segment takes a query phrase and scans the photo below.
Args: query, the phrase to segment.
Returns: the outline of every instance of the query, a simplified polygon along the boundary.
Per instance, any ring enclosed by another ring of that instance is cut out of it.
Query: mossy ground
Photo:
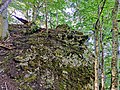
[[[27,34],[26,32],[28,28],[18,27],[16,25],[16,29],[15,27],[10,30],[12,41],[11,40],[12,46],[10,46],[14,48],[10,48],[0,47],[0,56],[1,54],[0,61],[1,67],[0,71],[3,75],[7,75],[10,79],[15,81],[12,81],[18,84],[11,84],[12,86],[16,86],[21,90],[91,90],[92,85],[93,73],[93,69],[92,71],[93,66],[91,62],[86,60],[85,61],[84,53],[85,49],[84,47],[84,43],[88,37],[88,36],[83,35],[83,33],[77,31],[63,30],[54,30],[50,29],[48,33],[46,33],[45,29],[40,29],[36,32]]]

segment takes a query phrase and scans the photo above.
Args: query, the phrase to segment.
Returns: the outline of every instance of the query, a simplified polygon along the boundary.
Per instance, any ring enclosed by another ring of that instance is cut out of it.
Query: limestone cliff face
[[[43,32],[39,32],[28,35],[24,35],[16,38],[13,42],[15,47],[9,54],[7,58],[10,59],[7,63],[11,62],[11,61],[15,63],[14,68],[15,70],[13,74],[10,68],[5,69],[5,70],[10,76],[15,78],[18,83],[20,83],[20,88],[24,89],[25,90],[71,90],[90,90],[92,89],[93,69],[92,71],[93,66],[92,64],[85,60],[84,52],[85,50],[84,43],[87,39],[89,37],[80,32],[76,31],[64,30],[58,30],[57,32],[54,30],[49,30],[49,34],[41,30]]]

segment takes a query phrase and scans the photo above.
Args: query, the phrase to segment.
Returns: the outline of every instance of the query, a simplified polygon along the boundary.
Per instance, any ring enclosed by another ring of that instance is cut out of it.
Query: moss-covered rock
[[[56,32],[54,31],[56,30],[52,30],[47,33],[45,32],[39,32],[28,35],[24,35],[15,39],[13,42],[15,47],[17,47],[10,51],[9,55],[13,57],[6,58],[10,61],[7,61],[8,64],[6,66],[10,65],[11,61],[15,63],[14,66],[15,69],[14,74],[10,68],[6,68],[5,72],[8,74],[17,81],[20,85],[21,90],[47,90],[45,89],[52,90],[91,90],[92,88],[93,71],[92,69],[93,65],[85,60],[84,53],[85,50],[84,43],[88,37],[82,33],[77,31],[63,30]]]

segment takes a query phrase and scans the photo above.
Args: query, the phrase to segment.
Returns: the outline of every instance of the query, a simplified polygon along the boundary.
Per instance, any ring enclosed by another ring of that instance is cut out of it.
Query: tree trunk
[[[47,32],[48,32],[48,22],[47,24],[48,20],[48,16],[47,5],[47,0],[44,1],[45,5],[45,16],[46,20],[45,18],[45,24]]]
[[[0,16],[0,39],[2,39],[3,27],[3,18],[1,14]]]
[[[119,90],[118,87],[119,83],[118,85],[118,64],[117,66],[118,62],[118,56],[117,58],[118,54],[118,32],[117,19],[118,5],[119,5],[118,0],[115,0],[115,4],[113,9],[112,12],[112,21],[113,25],[112,32],[112,59],[111,66],[112,70],[111,75],[111,90]]]
[[[95,81],[94,90],[99,90],[99,85],[100,87],[99,82],[99,76],[100,72],[98,71],[100,71],[99,66],[100,52],[100,50],[99,46],[100,48],[99,44],[100,40],[99,42],[99,38],[100,24],[100,19],[102,12],[104,8],[104,6],[106,2],[106,0],[105,0],[101,2],[98,7],[98,18],[95,24],[95,56],[96,54],[95,59],[95,68],[94,66],[95,70]]]
[[[32,22],[35,22],[37,18],[37,8],[35,6],[34,4],[32,10],[33,10],[32,15]]]
[[[99,72],[98,74],[99,68],[99,37],[100,23],[100,18],[99,20],[100,16],[100,9],[98,6],[98,18],[95,25],[95,67],[94,65],[95,71],[95,83],[94,90],[99,90]]]
[[[8,30],[8,26],[7,13],[7,8],[8,4],[13,0],[2,0],[2,5],[0,7],[0,23],[1,21],[0,28],[0,38],[3,39],[7,37],[8,37],[9,33]]]
[[[100,23],[102,23],[100,27],[100,48],[101,50],[100,55],[101,59],[100,57],[100,63],[101,75],[101,79],[100,80],[101,86],[100,90],[105,90],[104,81],[105,83],[104,76],[104,55],[103,42],[103,32],[102,28],[103,24],[103,16],[102,18],[102,22]]]
[[[94,66],[95,70],[95,88],[94,86],[95,89],[93,90],[99,90],[99,80],[98,76],[99,64],[98,60],[99,54],[99,43],[98,39],[99,41],[98,34],[98,27],[95,31],[95,56],[96,54],[95,61],[95,68]]]
[[[4,10],[2,14],[3,18],[3,26],[2,39],[7,38],[9,36],[8,27],[8,23],[7,14],[7,10],[8,9]]]
[[[58,10],[56,10],[56,27],[57,27],[59,22],[58,19]]]

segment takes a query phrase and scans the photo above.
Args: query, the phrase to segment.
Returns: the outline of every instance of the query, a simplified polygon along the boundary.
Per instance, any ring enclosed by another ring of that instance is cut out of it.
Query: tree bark
[[[2,3],[0,7],[0,23],[1,21],[0,30],[0,39],[4,39],[4,38],[8,37],[9,34],[8,29],[8,25],[7,14],[7,10],[8,4],[13,0],[2,0]]]
[[[32,10],[33,10],[32,17],[32,22],[35,22],[37,18],[37,8],[35,6],[34,4]]]
[[[2,14],[3,20],[3,26],[2,39],[7,38],[9,36],[8,25],[7,13],[7,9],[5,9]]]
[[[118,64],[117,66],[118,62],[118,56],[117,58],[118,54],[118,32],[117,17],[118,7],[119,3],[118,0],[115,0],[115,4],[113,9],[112,12],[112,22],[113,26],[112,31],[112,59],[111,66],[112,70],[111,75],[111,90],[119,90],[118,84],[119,86],[118,81]]]
[[[96,54],[95,59],[95,67],[94,65],[95,71],[95,85],[94,90],[99,90],[99,80],[98,76],[99,74],[98,75],[99,65],[99,61],[98,63],[99,58],[98,60],[99,54],[99,43],[98,39],[99,41],[98,34],[99,36],[98,32],[99,30],[98,29],[98,25],[97,23],[97,28],[95,30],[95,56]]]
[[[99,36],[100,22],[100,10],[98,5],[98,18],[95,25],[95,67],[94,65],[95,73],[95,80],[94,84],[95,82],[94,89],[95,90],[99,90],[99,72],[98,74],[99,68]]]
[[[47,0],[43,1],[45,2],[45,19],[46,17],[45,22],[46,30],[48,33],[48,17],[47,4]]]
[[[2,13],[8,6],[12,0],[2,0],[2,4],[0,6],[0,14],[2,14]]]
[[[0,39],[2,39],[3,27],[3,18],[1,14],[0,16]]]
[[[100,55],[101,59],[100,57],[100,62],[101,76],[101,81],[100,79],[101,86],[100,90],[105,90],[105,86],[104,81],[105,83],[104,76],[104,54],[103,41],[103,32],[102,28],[103,24],[103,16],[102,18],[102,22],[100,23],[102,23],[100,27],[100,48],[101,50]]]
[[[94,65],[95,71],[95,80],[94,84],[95,82],[94,86],[94,90],[99,90],[99,73],[100,75],[99,71],[100,71],[99,67],[99,63],[100,55],[99,57],[100,54],[99,41],[100,43],[99,38],[100,24],[100,18],[106,2],[106,0],[105,0],[103,1],[102,1],[98,7],[98,18],[95,24],[95,56],[96,54],[95,59],[95,67]]]
[[[57,27],[59,22],[58,19],[58,10],[56,10],[56,27]]]

